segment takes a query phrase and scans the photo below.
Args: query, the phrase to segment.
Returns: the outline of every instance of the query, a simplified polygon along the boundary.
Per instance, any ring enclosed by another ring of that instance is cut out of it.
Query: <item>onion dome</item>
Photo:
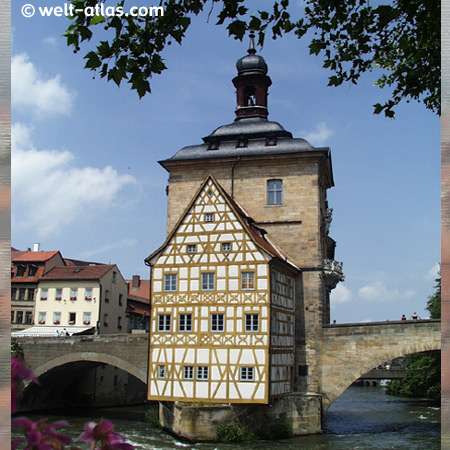
[[[239,75],[256,74],[261,74],[266,75],[268,71],[267,65],[263,57],[259,55],[256,55],[256,50],[254,44],[254,33],[251,33],[249,37],[250,37],[250,43],[248,51],[247,49],[248,54],[237,61],[236,66]]]

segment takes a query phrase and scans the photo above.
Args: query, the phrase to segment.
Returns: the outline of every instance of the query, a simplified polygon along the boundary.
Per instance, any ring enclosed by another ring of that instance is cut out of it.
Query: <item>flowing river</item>
[[[417,450],[440,450],[440,409],[438,405],[424,401],[396,397],[385,395],[383,387],[362,387],[352,386],[332,405],[324,420],[322,435],[304,436],[276,441],[263,441],[239,443],[206,443],[192,444],[181,441],[145,422],[144,413],[148,406],[113,408],[89,410],[85,413],[72,411],[70,416],[64,416],[71,424],[64,431],[75,439],[81,433],[84,423],[89,420],[98,421],[102,416],[114,422],[115,430],[127,436],[127,441],[135,446],[136,450],[168,450],[175,449],[198,450],[232,450],[238,447],[244,450],[270,450],[276,448],[280,450],[370,450],[374,449]],[[50,422],[63,419],[62,414],[27,414],[33,420],[47,416]],[[87,448],[84,444],[80,443],[80,447]]]

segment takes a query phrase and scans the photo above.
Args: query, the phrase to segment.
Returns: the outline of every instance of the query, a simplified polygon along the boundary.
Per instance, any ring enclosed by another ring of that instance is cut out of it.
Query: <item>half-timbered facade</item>
[[[152,269],[151,326],[150,335],[149,400],[243,403],[268,403],[270,398],[291,392],[293,388],[295,288],[294,278],[298,273],[297,267],[288,261],[245,212],[221,187],[212,176],[208,176],[192,200],[162,247],[146,259]]]

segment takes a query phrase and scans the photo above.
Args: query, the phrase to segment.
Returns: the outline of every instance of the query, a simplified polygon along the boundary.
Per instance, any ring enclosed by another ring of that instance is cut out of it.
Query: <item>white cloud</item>
[[[43,39],[43,41],[44,43],[49,45],[51,46],[55,46],[57,43],[57,39],[54,37],[50,36]]]
[[[12,127],[12,189],[13,211],[16,226],[33,230],[39,237],[45,237],[51,234],[60,232],[67,226],[79,221],[88,222],[90,216],[97,216],[102,212],[112,207],[120,204],[119,195],[124,188],[137,182],[131,175],[121,175],[110,166],[100,169],[91,167],[79,168],[74,166],[75,158],[70,151],[44,150],[38,150],[33,146],[31,138],[31,129],[25,125],[15,123]]]
[[[75,93],[62,84],[59,75],[52,78],[46,78],[38,71],[25,53],[21,53],[12,57],[11,68],[11,95],[12,107],[29,111],[37,117],[61,115],[66,115],[70,113],[73,105]]]
[[[440,265],[441,264],[437,263],[431,267],[427,273],[425,277],[426,281],[427,280],[433,281],[438,278],[440,270]]]
[[[338,283],[338,284],[335,289],[331,291],[331,301],[333,304],[346,303],[351,301],[353,296],[350,290],[345,286],[341,283]]]
[[[401,291],[397,289],[389,289],[383,281],[375,281],[368,285],[363,287],[358,290],[358,297],[363,300],[368,301],[378,301],[382,302],[399,300],[401,299],[410,298],[414,296],[415,292],[412,290]]]
[[[131,239],[124,239],[113,243],[107,244],[101,247],[95,249],[91,249],[81,252],[79,255],[80,258],[89,258],[93,256],[100,255],[114,249],[126,247],[131,247],[137,245],[138,241]]]
[[[298,134],[303,136],[304,138],[314,146],[318,146],[326,144],[328,140],[335,132],[329,128],[324,122],[320,122],[316,127],[315,131],[307,132],[304,131]]]

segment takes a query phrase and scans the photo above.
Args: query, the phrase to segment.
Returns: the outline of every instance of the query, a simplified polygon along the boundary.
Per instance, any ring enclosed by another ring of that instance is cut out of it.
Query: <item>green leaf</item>
[[[90,25],[96,25],[96,24],[104,22],[105,20],[104,16],[103,16],[99,14],[92,17],[90,21]]]

